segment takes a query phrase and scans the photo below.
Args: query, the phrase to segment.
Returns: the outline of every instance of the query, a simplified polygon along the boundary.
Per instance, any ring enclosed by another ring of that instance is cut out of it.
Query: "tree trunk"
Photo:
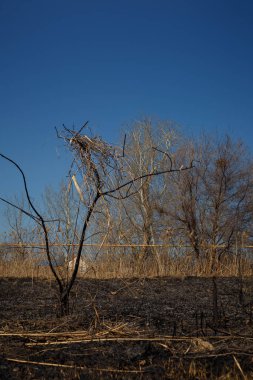
[[[60,298],[60,314],[61,316],[65,316],[69,314],[69,293],[66,289],[61,293]]]

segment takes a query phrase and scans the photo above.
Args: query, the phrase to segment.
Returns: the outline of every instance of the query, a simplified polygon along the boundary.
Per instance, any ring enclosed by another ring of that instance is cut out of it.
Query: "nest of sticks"
[[[92,155],[99,157],[100,156],[104,158],[105,159],[112,158],[115,156],[115,152],[111,146],[104,141],[99,137],[95,137],[91,138],[84,134],[80,134],[75,132],[76,131],[71,131],[73,135],[74,136],[66,140],[68,140],[72,150],[80,157],[88,157],[89,160]]]

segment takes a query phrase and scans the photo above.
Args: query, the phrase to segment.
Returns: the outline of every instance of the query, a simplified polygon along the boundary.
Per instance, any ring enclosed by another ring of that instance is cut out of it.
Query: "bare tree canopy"
[[[209,136],[203,136],[201,139],[184,143],[176,153],[176,161],[181,162],[192,157],[196,158],[196,165],[192,171],[187,171],[184,176],[174,175],[168,195],[170,203],[160,209],[161,213],[165,213],[170,221],[175,224],[182,235],[189,241],[193,248],[197,258],[202,258],[207,246],[212,246],[211,252],[213,264],[220,260],[223,254],[229,251],[231,245],[235,243],[238,233],[247,230],[252,220],[252,191],[253,187],[252,176],[252,162],[242,142],[234,142],[227,136],[218,141]]]

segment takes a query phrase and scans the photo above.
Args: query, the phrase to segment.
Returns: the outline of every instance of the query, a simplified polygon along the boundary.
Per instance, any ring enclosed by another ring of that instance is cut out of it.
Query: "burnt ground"
[[[66,317],[59,317],[59,308],[56,288],[53,282],[27,279],[0,279],[0,379],[7,379],[190,379],[253,379],[253,320],[252,316],[253,280],[243,279],[243,286],[237,278],[217,278],[214,283],[212,278],[188,277],[183,279],[175,278],[167,278],[110,280],[78,279],[71,296],[70,315]]]

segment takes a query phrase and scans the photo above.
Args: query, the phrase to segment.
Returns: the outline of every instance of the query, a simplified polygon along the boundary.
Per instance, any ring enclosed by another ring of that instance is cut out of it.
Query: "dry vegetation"
[[[149,274],[144,277],[142,271],[137,272],[138,262],[111,254],[102,256],[96,262],[91,262],[87,272],[78,278],[71,292],[70,315],[61,318],[57,288],[49,269],[44,267],[35,269],[27,262],[19,260],[8,265],[2,263],[1,270],[0,291],[1,315],[0,335],[1,355],[0,376],[4,379],[36,378],[45,379],[82,379],[86,378],[145,379],[251,379],[253,375],[252,305],[253,284],[248,262],[241,262],[240,269],[242,276],[238,277],[238,263],[225,263],[220,273],[205,275],[203,269],[195,268],[197,276],[189,276],[189,272],[193,269],[193,261],[189,257],[184,260],[163,258],[166,270],[163,276],[155,277],[155,262],[146,262],[144,270]]]
[[[207,277],[213,276],[226,277],[248,277],[253,275],[253,264],[251,258],[251,253],[252,248],[248,249],[247,256],[232,254],[223,258],[216,269],[212,271],[212,260],[208,255],[200,261],[196,260],[194,255],[191,251],[182,254],[180,247],[168,249],[160,247],[160,261],[162,268],[162,273],[158,267],[156,258],[152,257],[147,258],[144,253],[138,254],[123,254],[119,253],[122,249],[118,248],[103,250],[96,257],[83,255],[87,267],[85,271],[79,271],[78,277],[100,279],[129,278],[134,277],[147,278],[167,276],[176,277],[196,276]],[[7,260],[4,259],[0,260],[0,276],[4,277],[45,279],[49,280],[53,278],[51,270],[46,264],[46,255],[41,253],[39,257],[36,254],[36,260],[32,254],[26,255],[14,254]],[[58,267],[58,271],[66,275],[67,269],[67,264]]]

